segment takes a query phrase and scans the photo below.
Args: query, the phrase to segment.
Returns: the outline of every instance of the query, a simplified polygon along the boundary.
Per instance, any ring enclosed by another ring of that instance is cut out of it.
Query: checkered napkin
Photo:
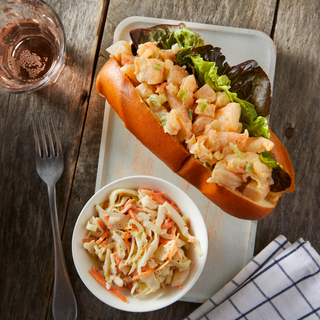
[[[273,241],[260,253],[232,280],[210,299],[188,316],[185,320],[204,320],[267,319],[275,320],[280,319],[320,319],[320,257],[310,244],[302,239],[291,245],[285,237],[280,235]]]

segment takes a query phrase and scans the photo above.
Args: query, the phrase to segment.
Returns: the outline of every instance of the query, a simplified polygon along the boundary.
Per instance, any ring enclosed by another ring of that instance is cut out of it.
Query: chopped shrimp
[[[222,131],[235,132],[241,132],[242,126],[240,122],[239,121],[241,113],[241,109],[240,104],[236,103],[229,103],[228,105],[224,107],[217,110],[216,109],[215,115],[215,119],[219,120],[222,124],[222,128],[221,129]]]
[[[171,108],[174,109],[185,108],[182,101],[178,98],[177,97],[178,91],[178,87],[171,83],[167,86],[166,87],[166,92],[168,100],[168,102]]]
[[[188,110],[185,108],[179,108],[181,109],[177,109],[178,117],[178,119],[181,125],[181,129],[178,133],[178,137],[180,142],[187,140],[189,140],[192,136],[192,123],[190,118],[189,117]]]
[[[120,55],[123,53],[132,55],[131,46],[128,42],[124,41],[119,41],[112,45],[108,48],[106,50],[110,55],[114,56],[116,60],[120,63]]]
[[[223,125],[221,121],[215,119],[211,124],[211,128],[217,131],[222,131]]]
[[[134,64],[126,64],[120,68],[121,71],[129,77],[132,81],[134,85],[138,84],[138,81],[135,74],[135,68]]]
[[[167,82],[176,85],[180,85],[182,81],[182,79],[187,77],[189,74],[184,68],[177,65],[174,65],[169,69],[167,78]]]
[[[185,91],[186,93],[186,95],[183,100],[184,105],[188,108],[189,108],[193,105],[194,101],[193,94],[197,89],[198,88],[196,80],[194,76],[195,75],[190,75],[181,80],[183,81],[181,83],[180,89]]]
[[[253,171],[254,163],[259,162],[260,162],[258,154],[251,152],[246,152],[248,153],[243,153],[242,158],[239,158],[238,155],[234,154],[235,153],[231,154],[225,156],[225,161],[227,161],[227,169],[233,172],[238,173],[247,173],[248,169],[247,168],[248,164],[251,164],[251,171],[253,175]]]
[[[151,95],[155,93],[153,86],[149,85],[146,83],[142,83],[136,87],[136,89],[138,92],[141,98],[144,100],[148,99]]]
[[[137,55],[141,58],[157,58],[159,57],[160,49],[157,45],[157,43],[154,43],[148,42],[146,43],[140,44],[137,51]]]
[[[270,190],[270,187],[267,181],[257,181],[252,179],[247,185],[243,192],[243,194],[254,201],[258,201],[262,200],[266,197]]]
[[[205,116],[198,116],[195,120],[192,127],[192,132],[197,135],[198,134],[202,133],[205,130],[206,126],[206,125],[210,124],[213,120],[213,118]]]
[[[121,66],[123,66],[127,64],[134,64],[134,62],[135,56],[134,58],[133,54],[122,53],[121,52],[120,57]]]
[[[207,136],[207,140],[205,144],[205,145],[211,152],[215,152],[220,150],[220,142],[219,137],[216,130],[212,129],[211,125],[209,123],[205,128],[203,135]]]
[[[253,170],[257,175],[259,178],[266,179],[270,178],[272,173],[272,168],[269,167],[260,161],[256,161],[253,165]]]
[[[198,136],[196,140],[194,139],[189,140],[189,148],[190,146],[189,152],[197,156],[201,162],[210,164],[211,165],[215,163],[217,159],[213,159],[213,155],[210,150],[206,148],[205,143],[208,137],[204,136]]]
[[[152,85],[153,84],[159,84],[163,82],[164,80],[165,73],[164,62],[158,59],[153,59],[137,58],[136,56],[134,66],[135,64],[135,74],[137,78],[140,83],[145,82]]]
[[[173,109],[170,111],[171,112],[166,114],[167,119],[164,129],[165,132],[170,134],[171,135],[177,135],[180,129],[181,129],[181,125],[178,119],[179,115],[176,109]]]
[[[274,143],[268,139],[261,137],[249,137],[246,142],[245,146],[242,148],[241,149],[242,152],[255,152],[260,153],[265,151],[269,151],[274,147]]]
[[[195,113],[199,115],[211,117],[213,118],[215,113],[215,106],[216,105],[203,102],[204,105],[201,105],[201,101],[199,104],[198,102],[196,109],[195,108]],[[197,102],[199,101],[198,99]]]
[[[159,94],[160,93],[166,93],[166,90],[167,82],[163,82],[162,84],[157,86],[156,89],[156,91],[155,92]]]
[[[217,94],[215,104],[216,104],[216,108],[220,108],[225,106],[229,103],[231,102],[231,101],[228,96],[224,91],[220,92],[215,93]]]
[[[222,185],[232,190],[234,190],[239,187],[243,184],[243,180],[241,174],[234,173],[228,170],[227,170],[226,166],[227,164],[225,160],[220,160],[222,161],[217,162],[212,173],[212,177],[208,179],[207,183],[216,183],[220,185]]]
[[[172,50],[170,49],[168,50],[160,50],[159,54],[161,59],[165,61],[166,60],[170,60],[174,62],[176,61],[176,57]]]
[[[202,86],[194,95],[196,99],[206,99],[208,103],[216,102],[215,101],[217,96],[215,91],[207,84],[206,84]]]
[[[218,136],[219,136],[220,146],[221,150],[225,147],[232,143],[238,146],[238,148],[240,148],[244,146],[249,136],[249,134],[247,130],[244,130],[246,131],[242,134],[240,134],[233,132],[217,132]]]

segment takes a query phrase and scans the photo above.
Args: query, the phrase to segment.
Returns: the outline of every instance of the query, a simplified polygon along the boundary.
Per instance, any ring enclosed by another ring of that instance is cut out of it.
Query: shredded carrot
[[[181,211],[180,210],[174,201],[169,201],[169,203],[180,215],[181,213]]]
[[[161,229],[168,229],[174,226],[175,222],[173,221],[169,221],[171,222],[165,222],[161,225]]]
[[[131,289],[132,289],[133,285],[131,282],[127,284],[128,288]]]
[[[165,239],[161,237],[159,239],[159,243],[162,244],[166,244],[171,241],[166,239]]]
[[[129,205],[130,204],[132,204],[134,200],[132,199],[131,199],[127,200],[127,202],[125,203],[125,207]]]
[[[103,242],[101,241],[103,241],[108,237],[109,233],[109,229],[105,229],[105,230],[99,239],[96,241],[98,245],[99,244]]]
[[[106,199],[106,202],[105,200],[102,207],[104,210],[107,209],[109,203]]]
[[[108,239],[104,240],[101,244],[102,247],[106,246],[108,244],[108,240],[106,240]]]
[[[190,228],[190,217],[187,217],[187,227]]]
[[[138,226],[137,226],[133,224],[132,223],[132,228],[139,232],[139,230]]]
[[[119,267],[121,260],[116,253],[113,253],[113,257],[114,256],[117,267]]]
[[[176,227],[174,226],[172,226],[170,231],[171,233],[171,235],[175,235],[176,231]]]
[[[149,196],[157,195],[159,196],[163,196],[166,194],[162,192],[155,192],[151,190],[145,189],[141,189],[141,192],[147,193]]]
[[[120,298],[123,302],[127,302],[127,299],[119,292],[112,287],[110,287],[109,291],[110,291]]]
[[[100,226],[104,229],[106,228],[105,224],[103,223],[101,219],[98,219],[98,222]]]
[[[81,241],[86,242],[90,242],[94,240],[96,241],[98,239],[84,239]]]
[[[150,198],[153,198],[151,199],[159,203],[160,204],[164,204],[167,200],[163,198],[156,195],[154,195]]]
[[[93,268],[89,270],[90,275],[100,284],[104,287],[106,288],[106,283],[104,279],[100,273],[98,272],[96,268]]]
[[[147,193],[150,197],[151,196],[152,199],[160,204],[162,204],[167,201],[163,196],[166,194],[162,193],[157,193],[150,190],[144,189],[140,191]]]
[[[111,226],[109,222],[109,216],[108,215],[104,215],[103,217],[104,219],[107,223],[108,228],[109,228],[110,230]]]
[[[178,234],[174,241],[175,241],[171,252],[167,261],[160,266],[158,268],[149,270],[141,273],[133,277],[133,281],[134,281],[140,277],[144,275],[153,273],[165,267],[171,260],[174,254],[176,248],[177,242],[178,239],[180,234]]]
[[[130,208],[128,211],[129,214],[132,218],[133,219],[138,222],[140,221],[138,219],[132,210]]]
[[[147,264],[146,266],[142,267],[141,270],[143,272],[144,272],[151,269]]]
[[[130,206],[132,210],[139,212],[144,212],[149,214],[150,212],[147,210],[143,208],[138,207],[136,206],[132,205]]]
[[[116,285],[116,290],[119,292],[121,292],[122,288],[121,286]]]
[[[132,199],[128,199],[126,203],[121,206],[121,210],[122,210],[126,207],[130,205],[134,200]]]
[[[184,288],[180,285],[176,287],[181,290],[182,289]]]
[[[101,274],[96,270],[98,269],[93,268],[89,270],[90,275],[100,284],[104,287],[106,288],[106,283],[104,279]],[[120,298],[123,302],[127,302],[127,299],[119,292],[118,291],[111,287],[109,290],[110,291]]]

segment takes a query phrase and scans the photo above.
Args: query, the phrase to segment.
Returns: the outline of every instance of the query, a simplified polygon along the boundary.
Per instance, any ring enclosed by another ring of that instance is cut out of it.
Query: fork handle
[[[55,185],[48,185],[48,192],[52,226],[53,233],[54,247],[55,268],[52,306],[53,318],[56,320],[72,320],[76,319],[77,315],[77,306],[75,297],[69,277],[68,273],[62,248],[58,219],[56,203],[56,192]]]

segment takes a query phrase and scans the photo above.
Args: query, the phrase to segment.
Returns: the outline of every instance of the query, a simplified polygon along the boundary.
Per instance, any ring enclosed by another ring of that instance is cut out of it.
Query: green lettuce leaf
[[[261,161],[268,166],[272,168],[274,168],[278,167],[282,168],[282,165],[276,161],[273,153],[269,151],[265,151],[259,154],[259,156]]]
[[[244,122],[242,122],[243,126],[243,129],[247,129],[249,133],[249,136],[256,137],[264,137],[268,139],[270,138],[270,134],[269,127],[267,121],[267,119],[261,116],[258,116],[254,121],[249,124],[247,124]]]
[[[210,62],[214,62],[218,69],[218,75],[223,75],[229,66],[225,60],[225,56],[221,53],[221,49],[217,47],[213,47],[212,45],[206,45],[199,47],[195,47],[183,49],[178,52],[176,56],[178,64],[183,66],[186,65],[189,70],[193,68],[193,63],[191,58],[197,57],[201,57],[205,61]]]
[[[184,23],[180,23],[179,25],[160,25],[154,26],[150,28],[142,28],[134,29],[130,31],[130,35],[132,42],[133,46],[136,50],[140,44],[148,42],[158,42],[158,46],[162,49],[170,49],[174,44],[178,43],[180,48],[200,47],[204,45],[204,42],[199,33],[196,32],[186,27]]]
[[[270,114],[271,96],[271,85],[268,77],[261,67],[253,60],[249,60],[247,61],[232,67],[227,68],[226,73],[225,73],[231,81],[231,86],[230,91],[237,93],[238,98],[245,100],[253,104],[258,115],[266,117]]]

